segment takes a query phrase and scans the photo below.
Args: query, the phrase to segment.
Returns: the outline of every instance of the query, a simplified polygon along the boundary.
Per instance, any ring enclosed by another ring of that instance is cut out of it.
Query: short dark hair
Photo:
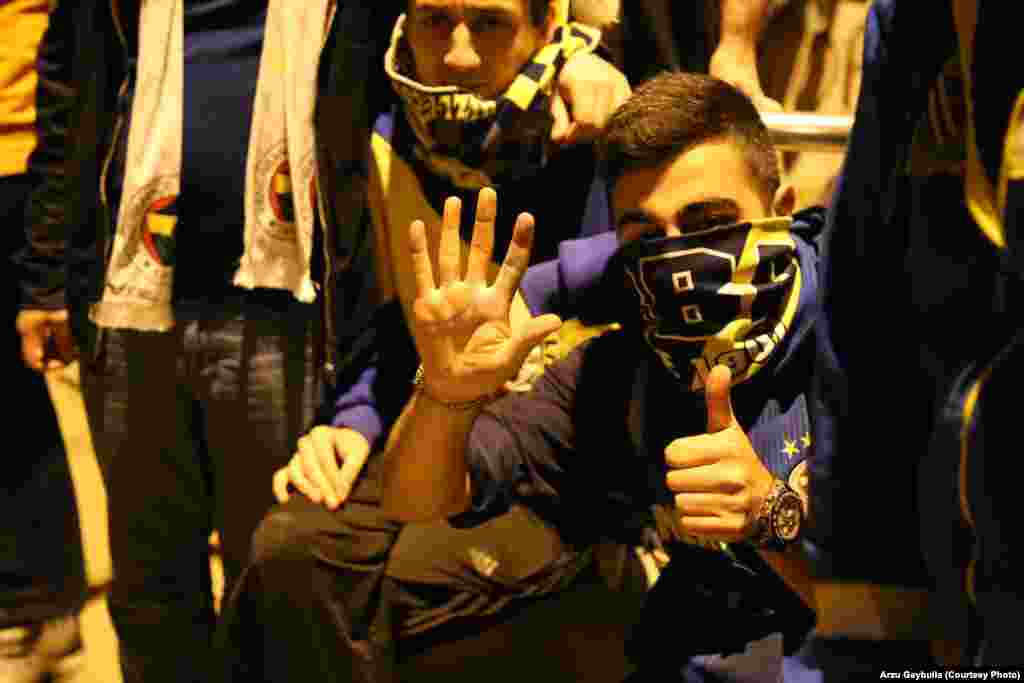
[[[526,0],[530,21],[536,27],[542,27],[548,17],[551,4],[551,0]],[[411,12],[413,0],[406,0],[406,10]]]
[[[698,145],[715,140],[730,139],[740,144],[751,172],[770,202],[780,184],[779,165],[774,146],[756,108],[744,94],[729,83],[707,75],[673,72],[660,74],[638,87],[633,94],[611,117],[600,141],[601,155],[610,180],[614,181],[630,170],[658,165]]]

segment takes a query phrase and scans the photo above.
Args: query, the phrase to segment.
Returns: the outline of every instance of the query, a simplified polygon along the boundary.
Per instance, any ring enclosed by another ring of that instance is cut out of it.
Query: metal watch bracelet
[[[749,542],[757,547],[775,551],[782,551],[798,538],[804,515],[802,502],[799,496],[784,480],[775,478],[768,494],[760,506],[755,524],[756,529]]]

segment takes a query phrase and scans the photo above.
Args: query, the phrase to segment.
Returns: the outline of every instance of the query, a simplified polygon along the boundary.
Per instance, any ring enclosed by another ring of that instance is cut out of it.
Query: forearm
[[[757,42],[767,17],[769,6],[769,0],[718,0],[720,16],[719,47],[725,46],[753,54],[756,50]]]
[[[720,16],[718,43],[709,63],[710,74],[739,86],[746,91],[760,92],[760,81],[757,69],[757,48],[759,36],[766,21],[769,0],[719,0]]]
[[[385,449],[382,507],[385,515],[402,522],[419,522],[443,519],[465,511],[469,505],[471,495],[465,455],[468,437],[479,410],[454,410],[425,396],[421,390],[413,395],[392,430]]]

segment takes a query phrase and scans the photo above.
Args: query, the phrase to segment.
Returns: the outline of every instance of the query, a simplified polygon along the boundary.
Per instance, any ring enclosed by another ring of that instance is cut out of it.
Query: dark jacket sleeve
[[[809,466],[813,528],[810,547],[822,580],[861,581],[914,586],[922,580],[917,538],[917,513],[913,504],[917,453],[903,444],[924,444],[917,419],[908,417],[920,404],[907,405],[908,376],[920,354],[914,334],[901,333],[911,306],[907,299],[907,221],[900,217],[900,201],[906,194],[904,169],[915,118],[942,63],[952,51],[955,35],[941,21],[944,9],[925,15],[891,1],[879,0],[869,11],[865,34],[862,82],[851,139],[822,242],[820,315],[815,328],[818,353],[811,409],[816,453]],[[902,444],[886,443],[880,436],[898,424]],[[924,30],[932,37],[926,46],[910,38]],[[894,381],[901,386],[898,390],[886,386]]]
[[[388,342],[375,345],[374,350],[361,365],[362,370],[355,381],[338,392],[333,403],[333,414],[326,419],[332,426],[352,428],[362,434],[372,446],[383,446],[383,442],[411,394],[411,383],[419,360],[411,334],[405,321],[401,306],[396,299],[378,307],[371,324],[378,339]]]
[[[526,500],[534,510],[543,510],[556,503],[564,490],[567,459],[576,449],[575,393],[583,363],[585,344],[554,365],[548,367],[529,392],[511,394],[494,403],[478,417],[469,438],[466,457],[471,479],[472,498],[470,510],[450,519],[452,526],[464,527],[476,525],[506,512],[514,500]]]
[[[374,354],[378,333],[373,324],[373,318],[382,302],[376,284],[374,240],[367,205],[367,156],[372,125],[378,114],[390,108],[393,96],[383,68],[383,58],[394,22],[404,5],[396,0],[369,2],[358,0],[338,1],[334,24],[321,58],[320,86],[314,118],[318,143],[319,178],[324,188],[324,211],[327,228],[322,234],[325,251],[332,256],[325,277],[325,325],[326,361],[329,383],[343,388],[361,381],[366,365]]]
[[[65,308],[66,258],[69,237],[64,204],[69,190],[66,164],[69,153],[69,124],[75,99],[75,89],[72,83],[72,63],[75,46],[74,18],[76,2],[59,2],[51,13],[48,27],[41,42],[37,64],[39,78],[36,99],[37,118],[36,122],[37,144],[29,160],[28,173],[35,186],[27,201],[25,218],[26,246],[14,259],[21,288],[21,308],[52,309]]]

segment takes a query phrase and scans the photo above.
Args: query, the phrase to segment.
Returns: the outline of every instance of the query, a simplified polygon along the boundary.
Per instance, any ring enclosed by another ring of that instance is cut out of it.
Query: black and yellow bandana
[[[703,391],[705,377],[717,363],[731,367],[733,385],[746,381],[770,360],[795,320],[802,284],[802,274],[791,229],[792,218],[781,217],[728,225],[682,236],[635,240],[621,246],[608,265],[610,274],[622,273],[624,295],[618,303],[619,316],[624,328],[637,330],[673,376],[692,391]]]
[[[385,60],[385,69],[394,89],[401,99],[406,117],[417,138],[415,153],[434,173],[449,179],[457,188],[472,189],[508,182],[536,170],[545,163],[551,127],[550,99],[557,76],[565,62],[574,54],[593,51],[600,43],[600,31],[578,24],[565,24],[556,28],[552,41],[536,52],[505,91],[495,99],[486,99],[456,86],[426,86],[414,80],[408,48],[404,40],[404,14],[396,22]]]

